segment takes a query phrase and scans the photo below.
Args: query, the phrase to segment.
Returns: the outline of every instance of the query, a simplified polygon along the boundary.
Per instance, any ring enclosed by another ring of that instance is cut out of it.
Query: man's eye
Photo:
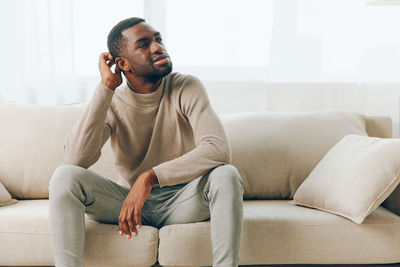
[[[147,47],[147,43],[143,43],[139,45],[139,48],[143,48]]]
[[[161,43],[162,43],[162,38],[158,38],[157,37],[156,42]]]

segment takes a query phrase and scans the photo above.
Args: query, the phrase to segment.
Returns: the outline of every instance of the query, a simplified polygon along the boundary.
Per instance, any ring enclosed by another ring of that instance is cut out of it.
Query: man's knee
[[[53,175],[50,180],[49,185],[49,191],[50,195],[55,194],[62,194],[63,192],[67,192],[72,190],[75,188],[79,187],[79,180],[82,176],[86,169],[78,166],[70,165],[61,165],[54,171]]]
[[[221,189],[226,190],[224,189],[236,191],[234,192],[243,194],[243,181],[241,176],[236,168],[232,165],[221,165],[212,170],[209,176],[210,182],[212,187],[216,187],[218,190]]]

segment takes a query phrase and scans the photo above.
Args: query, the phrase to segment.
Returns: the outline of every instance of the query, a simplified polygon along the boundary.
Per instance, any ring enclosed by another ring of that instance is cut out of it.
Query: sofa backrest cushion
[[[366,134],[365,127],[372,136],[391,137],[391,121],[389,117],[365,117],[357,113],[333,111],[322,112],[290,113],[267,112],[224,115],[220,116],[225,128],[232,147],[232,155],[233,163],[238,169],[244,180],[246,198],[270,199],[275,198],[291,198],[299,185],[308,175],[313,168],[332,146],[340,140],[345,134]],[[86,104],[51,106],[19,104],[0,104],[0,181],[14,198],[48,198],[48,183],[54,171],[59,165],[64,164],[63,145],[68,133],[83,112]],[[117,175],[109,142],[102,148],[102,156],[90,169],[122,184],[123,180]]]
[[[328,151],[332,147],[346,135],[350,134],[367,135],[364,117],[358,113],[338,111],[320,111],[316,112],[307,112],[289,113],[267,112],[225,115],[221,118],[231,144],[232,152],[232,164],[237,167],[244,181],[245,199],[291,199],[299,186]]]
[[[48,198],[48,183],[55,169],[60,165],[64,164],[63,146],[67,135],[83,111],[86,106],[85,104],[52,106],[10,103],[10,104],[0,104],[0,120],[1,124],[0,133],[0,180],[12,196],[22,199],[31,198]],[[113,165],[112,154],[108,143],[103,149],[102,158],[90,168],[99,172],[113,179],[119,180]]]

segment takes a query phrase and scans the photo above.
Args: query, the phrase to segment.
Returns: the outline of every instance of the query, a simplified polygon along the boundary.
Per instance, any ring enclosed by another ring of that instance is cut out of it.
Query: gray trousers
[[[213,266],[238,266],[242,224],[243,186],[242,178],[235,167],[231,165],[222,165],[211,170],[207,174],[188,183],[171,186],[159,187],[154,187],[144,205],[141,213],[143,225],[148,225],[160,228],[166,225],[198,222],[210,219],[213,262]],[[74,267],[83,266],[85,234],[84,214],[95,220],[103,223],[118,224],[119,214],[123,203],[130,189],[122,186],[92,171],[77,166],[63,165],[56,169],[50,181],[49,189],[50,193],[50,218],[55,262],[57,267]]]

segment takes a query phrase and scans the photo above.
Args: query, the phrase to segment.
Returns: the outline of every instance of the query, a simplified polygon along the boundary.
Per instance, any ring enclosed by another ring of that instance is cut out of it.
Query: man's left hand
[[[122,206],[119,218],[119,231],[120,235],[125,234],[128,239],[132,238],[131,237],[131,232],[133,232],[136,237],[138,233],[137,228],[141,228],[141,211],[143,206],[151,191],[153,185],[158,183],[157,177],[153,169],[151,169],[139,175],[139,176],[133,185]]]

